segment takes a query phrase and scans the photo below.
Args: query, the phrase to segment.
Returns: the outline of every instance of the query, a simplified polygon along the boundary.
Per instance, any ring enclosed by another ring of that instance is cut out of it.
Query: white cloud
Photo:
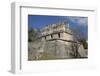
[[[68,17],[68,19],[72,22],[74,22],[78,24],[79,25],[85,26],[88,25],[88,18],[86,17]]]

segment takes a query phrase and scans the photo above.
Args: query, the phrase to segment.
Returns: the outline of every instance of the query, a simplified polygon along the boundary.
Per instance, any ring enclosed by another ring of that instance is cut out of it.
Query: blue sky
[[[73,16],[57,16],[43,15],[28,15],[28,27],[31,28],[37,28],[38,29],[39,28],[40,29],[47,25],[52,24],[54,24],[60,22],[67,21],[69,24],[70,28],[73,28],[82,27],[82,30],[87,37],[88,29],[88,18],[87,17]]]

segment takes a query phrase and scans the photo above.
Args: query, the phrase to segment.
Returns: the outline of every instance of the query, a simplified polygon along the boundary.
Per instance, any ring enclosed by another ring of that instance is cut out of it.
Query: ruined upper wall
[[[43,36],[49,34],[60,32],[62,32],[62,31],[71,33],[71,30],[69,28],[69,24],[65,22],[61,22],[63,23],[60,23],[48,25],[41,29],[41,35]]]

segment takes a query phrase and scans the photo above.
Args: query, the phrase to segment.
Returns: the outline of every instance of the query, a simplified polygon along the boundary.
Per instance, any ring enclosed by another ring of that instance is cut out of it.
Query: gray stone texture
[[[54,57],[54,59],[59,58],[77,58],[71,55],[72,54],[75,52],[71,49],[72,47],[70,46],[74,43],[68,42],[67,42],[60,40],[45,41],[40,40],[42,41],[36,40],[38,41],[29,43],[28,50],[29,54],[30,52],[33,58],[34,56],[34,58],[40,56],[41,53],[44,53],[50,56]],[[87,54],[82,45],[78,44],[79,45],[78,52],[81,58],[82,57],[87,57]]]

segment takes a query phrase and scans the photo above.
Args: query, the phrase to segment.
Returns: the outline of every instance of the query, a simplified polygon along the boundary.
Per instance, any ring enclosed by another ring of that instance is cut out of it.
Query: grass
[[[41,53],[41,57],[40,57],[37,59],[34,55],[33,57],[31,53],[30,55],[29,53],[28,58],[29,61],[37,60],[52,60],[65,59],[85,59],[89,57],[83,57],[73,58],[75,57],[69,58],[58,58],[49,54],[45,53]]]

